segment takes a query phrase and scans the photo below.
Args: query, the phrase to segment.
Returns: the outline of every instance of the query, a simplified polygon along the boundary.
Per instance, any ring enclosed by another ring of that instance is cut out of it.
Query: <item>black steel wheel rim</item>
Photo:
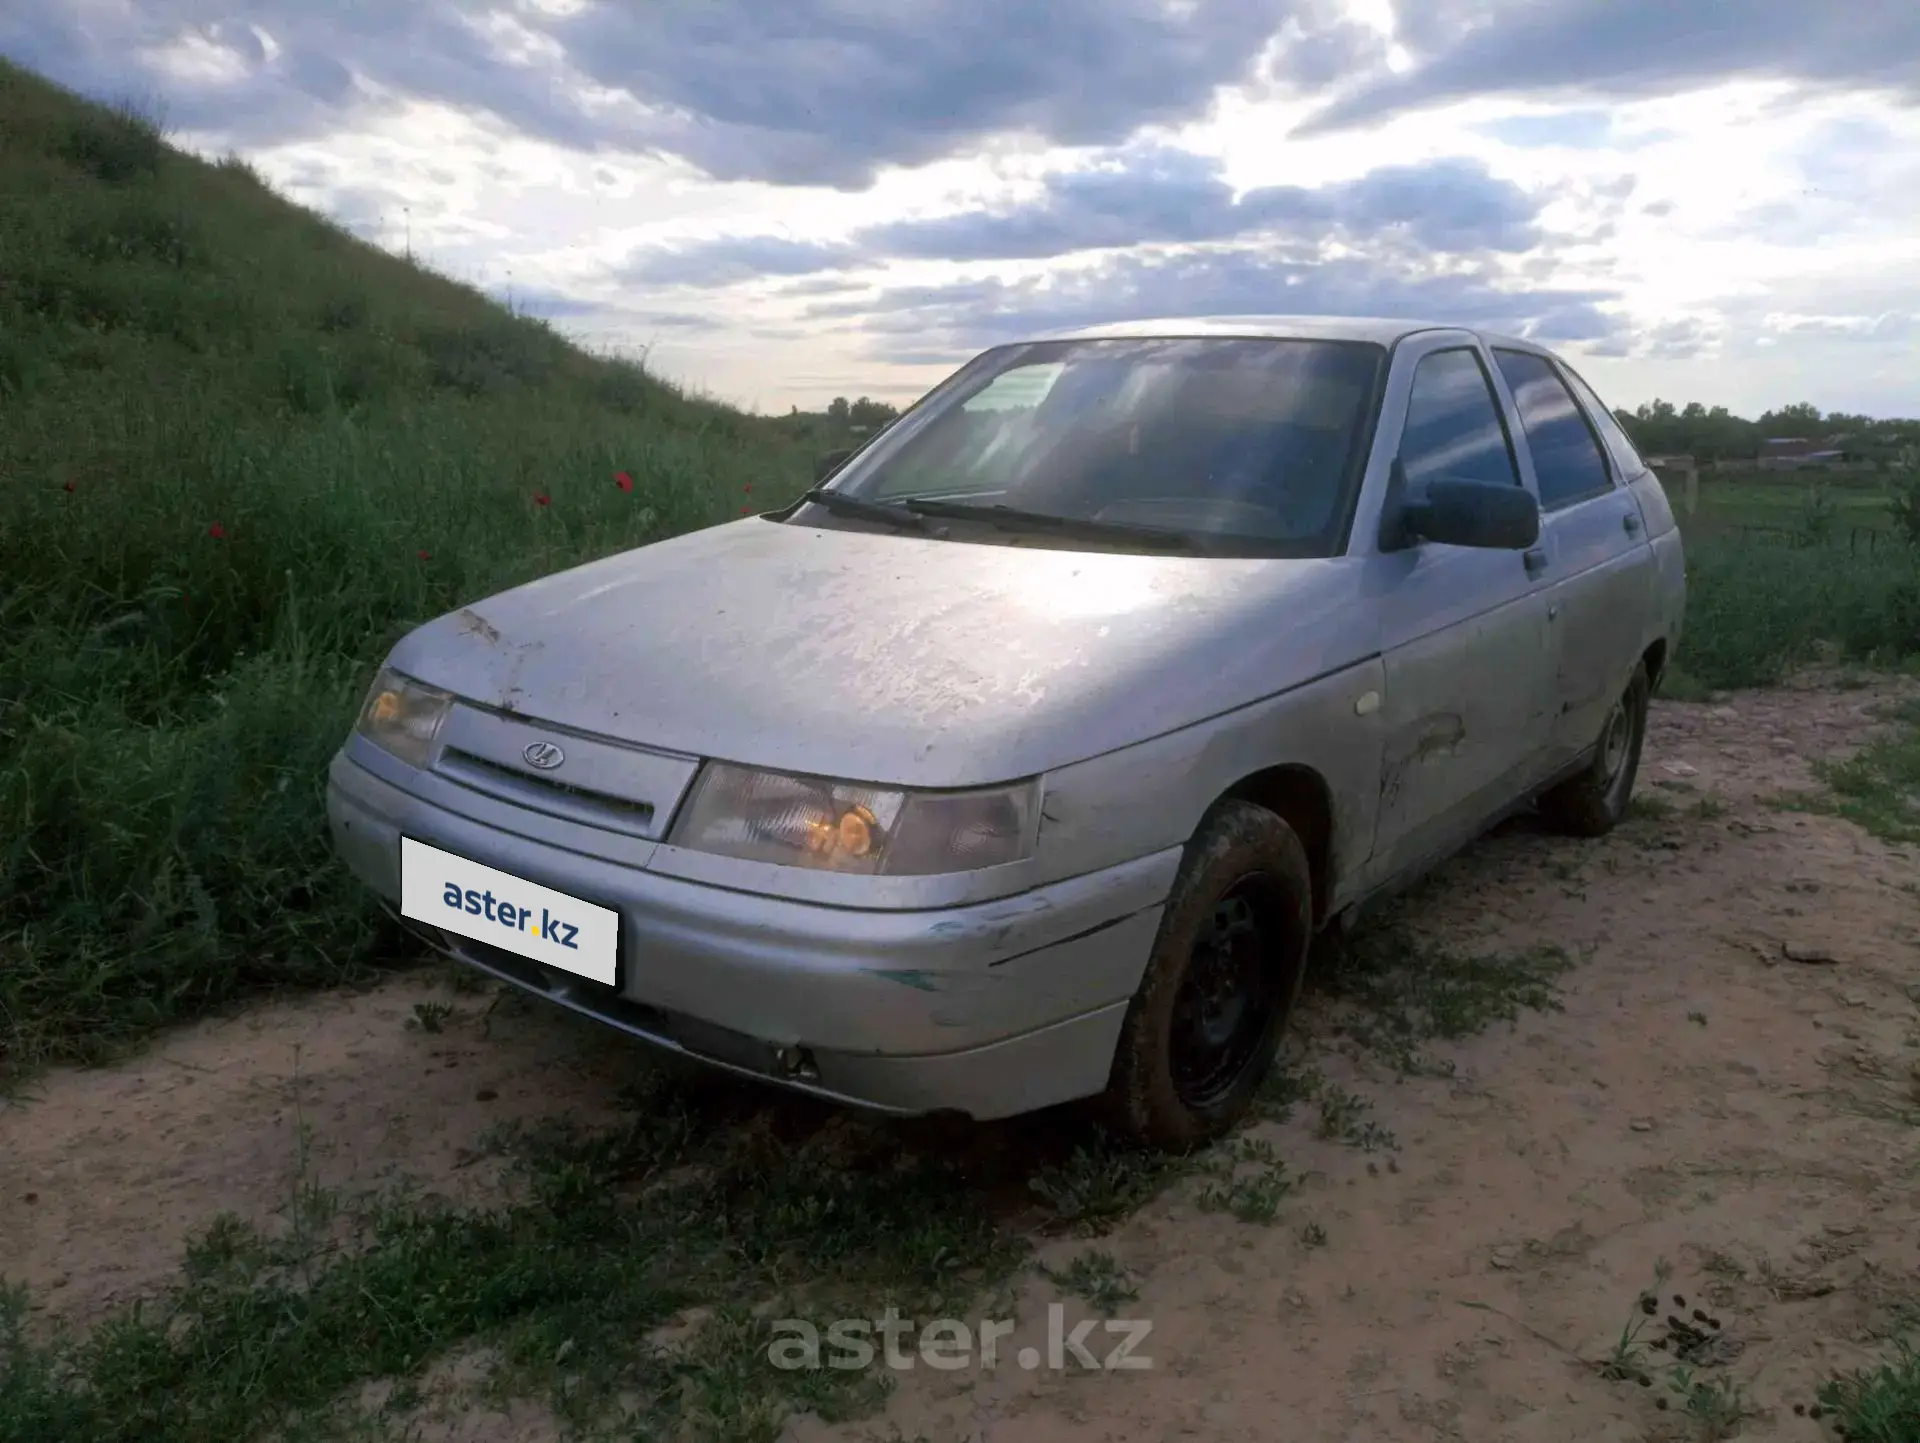
[[[1282,998],[1284,891],[1271,877],[1250,873],[1223,891],[1194,941],[1189,963],[1175,998],[1169,1042],[1172,1079],[1181,1101],[1192,1108],[1207,1108],[1231,1093],[1257,1062]]]

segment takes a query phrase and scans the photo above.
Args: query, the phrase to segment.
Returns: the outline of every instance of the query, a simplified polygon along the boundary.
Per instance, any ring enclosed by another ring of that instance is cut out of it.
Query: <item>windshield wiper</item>
[[[901,508],[920,515],[961,520],[977,520],[1011,531],[1042,531],[1078,539],[1128,542],[1161,548],[1192,551],[1200,549],[1197,538],[1185,532],[1118,522],[1106,522],[1021,509],[997,503],[987,504],[916,498],[907,498],[896,504]]]
[[[835,514],[888,524],[901,529],[931,534],[932,530],[923,517],[898,504],[871,501],[842,492],[816,487],[802,494],[800,500],[818,505]]]

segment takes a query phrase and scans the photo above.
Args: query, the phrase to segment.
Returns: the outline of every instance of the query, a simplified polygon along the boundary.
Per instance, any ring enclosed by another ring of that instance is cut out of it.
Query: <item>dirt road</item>
[[[1893,684],[1844,691],[1808,686],[1735,696],[1726,706],[1657,704],[1636,819],[1601,844],[1568,843],[1516,823],[1470,850],[1408,904],[1420,931],[1466,949],[1563,945],[1581,958],[1562,981],[1563,1007],[1427,1050],[1438,1065],[1403,1077],[1342,1033],[1339,1004],[1314,1003],[1295,1054],[1326,1081],[1319,1102],[1255,1129],[1286,1167],[1251,1221],[1200,1206],[1204,1178],[1181,1183],[1101,1238],[1049,1237],[1039,1259],[1061,1270],[1092,1248],[1111,1254],[1138,1295],[1110,1311],[1153,1325],[1136,1350],[1152,1367],[1112,1373],[1018,1367],[1021,1346],[1045,1347],[1047,1302],[1088,1309],[1029,1272],[997,1369],[903,1370],[884,1416],[851,1425],[795,1419],[794,1440],[893,1438],[1022,1443],[1164,1438],[1332,1440],[1821,1438],[1824,1424],[1797,1412],[1831,1371],[1863,1362],[1902,1323],[1920,1322],[1920,861],[1841,820],[1778,807],[1780,795],[1814,786],[1808,758],[1839,755],[1867,738]],[[87,1323],[166,1282],[188,1237],[222,1210],[264,1220],[287,1205],[297,1179],[350,1190],[402,1179],[469,1201],[501,1185],[479,1143],[498,1122],[561,1113],[589,1122],[615,1113],[617,1088],[643,1065],[617,1041],[535,1008],[497,1007],[485,1021],[434,1031],[445,988],[416,977],[367,992],[281,1005],[178,1033],[127,1066],[52,1075],[0,1117],[0,1271],[30,1286],[44,1317]],[[547,1437],[540,1415],[520,1412],[451,1422],[446,1437]],[[1642,1328],[1613,1380],[1594,1368],[1631,1324]]]

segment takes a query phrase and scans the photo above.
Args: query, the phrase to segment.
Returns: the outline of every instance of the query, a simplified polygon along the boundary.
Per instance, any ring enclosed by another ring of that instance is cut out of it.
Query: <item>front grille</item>
[[[442,751],[436,771],[470,788],[548,814],[638,836],[652,836],[655,813],[654,805],[564,783],[504,766],[480,756],[449,746]]]

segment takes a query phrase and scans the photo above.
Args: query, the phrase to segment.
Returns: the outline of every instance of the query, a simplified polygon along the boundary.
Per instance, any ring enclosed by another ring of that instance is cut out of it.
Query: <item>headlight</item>
[[[437,732],[451,707],[452,697],[384,668],[376,678],[361,711],[356,731],[390,754],[416,767],[424,767]]]
[[[961,792],[910,792],[757,770],[716,762],[705,765],[689,802],[668,839],[672,844],[741,859],[862,874],[925,875],[970,871],[1016,861],[1032,854],[1038,819],[1037,781]]]

